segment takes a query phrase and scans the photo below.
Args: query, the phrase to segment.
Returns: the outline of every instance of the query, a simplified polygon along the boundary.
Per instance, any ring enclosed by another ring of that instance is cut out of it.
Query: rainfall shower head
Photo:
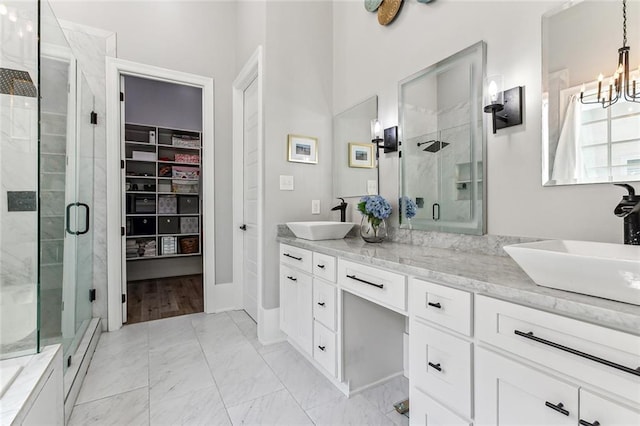
[[[434,153],[438,152],[439,151],[449,145],[449,143],[441,141],[429,141],[434,143],[432,143],[432,144],[423,149],[423,151]]]
[[[28,72],[5,68],[0,68],[0,93],[14,96],[37,97],[37,90]]]

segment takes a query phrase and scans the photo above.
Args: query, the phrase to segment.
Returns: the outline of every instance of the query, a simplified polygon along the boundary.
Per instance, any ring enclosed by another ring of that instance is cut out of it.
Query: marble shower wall
[[[38,259],[37,244],[37,211],[8,211],[8,191],[37,191],[38,170],[37,121],[37,98],[0,94],[0,306],[0,357],[6,357],[10,353],[36,350],[35,330],[37,314],[36,284]],[[26,2],[2,2],[8,7],[8,13],[0,16],[0,67],[28,72],[31,79],[37,82],[37,46],[35,30],[36,24],[36,1]]]
[[[102,322],[104,328],[107,324],[107,280],[106,209],[106,170],[105,166],[106,156],[106,89],[105,60],[107,56],[116,57],[116,37],[115,33],[84,26],[66,21],[60,21],[61,25],[77,61],[94,96],[94,109],[98,116],[98,124],[94,128],[94,158],[93,171],[94,175],[92,216],[93,222],[93,286],[97,293],[97,298],[93,305],[93,317],[100,317],[106,320]]]

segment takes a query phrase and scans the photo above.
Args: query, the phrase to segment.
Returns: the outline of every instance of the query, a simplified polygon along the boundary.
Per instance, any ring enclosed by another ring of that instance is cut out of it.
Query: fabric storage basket
[[[177,254],[177,238],[172,236],[170,237],[166,237],[166,236],[160,238],[161,242],[161,253],[159,254],[166,255],[170,255]]]
[[[198,237],[183,237],[179,239],[180,251],[181,254],[191,254],[199,252],[199,244]]]
[[[158,234],[175,234],[179,233],[179,218],[175,217],[158,217]]]
[[[135,217],[131,219],[131,235],[151,235],[155,234],[156,222],[154,217]]]
[[[198,164],[200,163],[200,156],[196,154],[184,154],[176,153],[175,156],[175,162],[183,163]]]
[[[190,181],[172,180],[172,192],[179,193],[192,193],[197,194],[199,191],[199,186],[197,181]]]
[[[172,168],[173,179],[194,179],[196,180],[199,179],[200,171],[199,167],[182,167],[176,166]]]
[[[177,208],[178,201],[176,196],[170,195],[158,196],[158,214],[177,214],[178,211]]]
[[[172,136],[172,144],[177,147],[194,148],[200,148],[200,137],[194,137],[182,135],[180,136]]]
[[[137,214],[144,213],[156,213],[156,207],[155,196],[145,196],[133,195],[133,213]]]
[[[178,196],[178,212],[181,214],[195,214],[199,213],[199,196]]]
[[[158,184],[158,192],[172,192],[172,187],[171,182],[167,181],[160,181]]]
[[[180,220],[180,234],[194,234],[199,233],[199,217],[181,217]]]

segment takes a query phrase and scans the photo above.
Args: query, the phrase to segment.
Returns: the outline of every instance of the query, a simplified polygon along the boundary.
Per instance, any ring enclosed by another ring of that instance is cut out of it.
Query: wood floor
[[[203,312],[204,308],[202,274],[185,276],[127,282],[127,324],[136,323],[194,313]]]

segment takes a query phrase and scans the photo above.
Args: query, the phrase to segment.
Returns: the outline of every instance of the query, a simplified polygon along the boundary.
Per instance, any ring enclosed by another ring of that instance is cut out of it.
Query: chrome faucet
[[[346,222],[346,210],[348,205],[343,198],[337,198],[341,200],[341,203],[331,209],[331,211],[335,211],[340,210],[341,214],[341,222]]]
[[[613,184],[628,189],[628,195],[625,195],[621,201],[614,210],[615,215],[624,219],[624,244],[636,245],[640,245],[640,196],[636,195],[633,186],[626,184]]]

